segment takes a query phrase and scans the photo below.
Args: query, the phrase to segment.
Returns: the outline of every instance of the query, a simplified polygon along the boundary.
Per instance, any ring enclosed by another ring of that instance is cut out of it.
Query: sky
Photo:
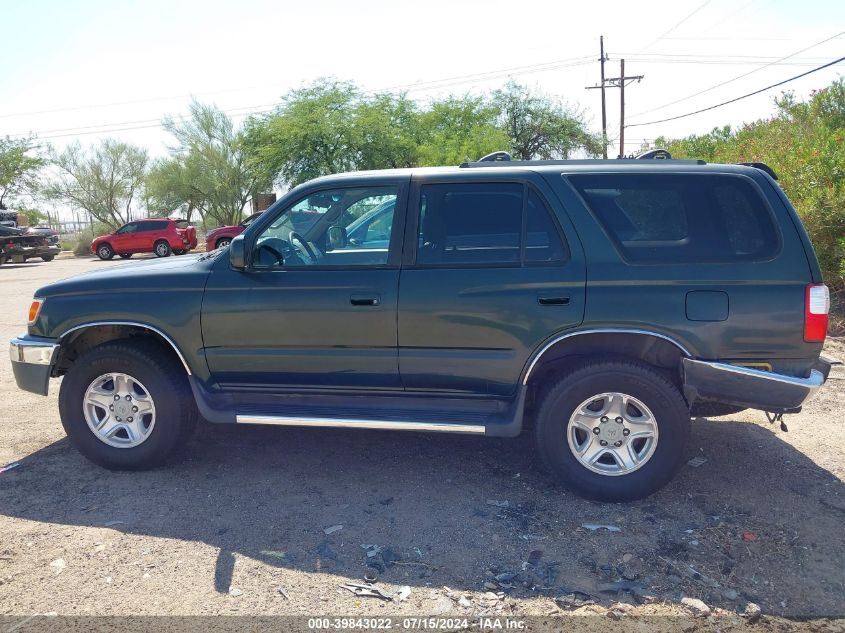
[[[626,154],[661,135],[678,137],[770,116],[774,111],[773,98],[787,88],[802,97],[845,74],[845,62],[779,88],[708,112],[668,122],[634,126],[699,110],[783,80],[845,55],[845,2],[822,0],[716,0],[603,2],[464,0],[413,2],[372,0],[295,2],[255,0],[224,2],[213,0],[80,0],[76,1],[0,0],[0,136],[33,134],[60,147],[76,140],[86,146],[110,135],[148,148],[153,156],[165,155],[171,139],[158,125],[163,115],[183,116],[191,96],[226,110],[239,122],[250,113],[270,110],[286,92],[324,76],[350,80],[369,91],[398,90],[422,102],[448,94],[477,94],[494,89],[512,79],[582,110],[593,131],[601,128],[600,91],[584,89],[599,82],[599,36],[604,35],[608,77],[619,77],[619,59],[626,58],[626,75],[645,75],[626,89]],[[607,89],[607,115],[612,157],[619,132],[619,89]]]

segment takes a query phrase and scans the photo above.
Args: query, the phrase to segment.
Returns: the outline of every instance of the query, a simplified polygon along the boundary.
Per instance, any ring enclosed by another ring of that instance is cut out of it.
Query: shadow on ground
[[[309,572],[319,570],[360,580],[368,562],[378,565],[399,558],[381,577],[388,582],[481,590],[499,574],[516,573],[509,590],[514,596],[557,595],[574,588],[610,598],[606,583],[632,581],[656,596],[678,599],[682,592],[731,609],[745,600],[759,602],[766,611],[794,616],[842,615],[845,497],[842,483],[763,426],[727,420],[696,420],[688,456],[703,455],[709,460],[697,469],[687,466],[666,489],[647,499],[626,505],[587,502],[557,487],[536,466],[530,434],[514,440],[358,431],[213,427],[204,425],[182,461],[149,473],[111,473],[88,463],[63,439],[20,460],[20,467],[1,475],[0,515],[71,526],[108,526],[124,532],[206,543],[219,550],[214,578],[206,579],[219,592],[229,591],[235,552],[273,565]],[[619,532],[583,530],[582,523],[605,523],[620,528]],[[362,544],[384,547],[380,555],[368,558]],[[344,527],[326,536],[324,529],[336,524]],[[524,563],[533,557],[537,564],[525,570]]]

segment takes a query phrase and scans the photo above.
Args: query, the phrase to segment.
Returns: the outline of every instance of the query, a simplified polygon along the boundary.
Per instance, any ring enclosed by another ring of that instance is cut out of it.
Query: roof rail
[[[553,166],[557,165],[564,166],[589,165],[618,165],[627,162],[641,162],[637,159],[571,159],[569,160],[510,160],[465,162],[459,165],[460,168],[523,167],[532,167]],[[661,159],[661,162],[671,163],[677,165],[703,165],[707,164],[704,160],[699,160]]]
[[[640,154],[635,157],[637,159],[648,159],[667,160],[671,160],[672,158],[671,154],[668,150],[660,148],[657,148],[644,152]]]
[[[777,181],[778,177],[774,170],[766,164],[761,162],[742,162],[737,164],[739,165],[756,168],[766,173],[775,180]]]

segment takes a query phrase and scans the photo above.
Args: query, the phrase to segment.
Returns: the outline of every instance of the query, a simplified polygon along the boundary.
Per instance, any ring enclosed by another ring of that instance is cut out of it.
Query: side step
[[[227,424],[327,428],[392,430],[480,435],[496,437],[515,437],[521,432],[527,387],[520,386],[517,396],[511,400],[445,397],[413,394],[355,395],[336,393],[323,394],[209,393],[192,377],[188,377],[201,416],[209,422]]]
[[[463,424],[434,422],[422,422],[395,420],[379,420],[299,417],[260,415],[236,415],[236,424],[249,424],[281,426],[347,428],[428,432],[441,432],[467,434],[486,434],[486,425]]]

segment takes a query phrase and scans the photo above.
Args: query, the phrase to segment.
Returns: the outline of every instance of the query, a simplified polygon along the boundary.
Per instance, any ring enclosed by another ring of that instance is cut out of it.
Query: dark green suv
[[[512,437],[530,422],[543,463],[563,483],[584,496],[612,500],[637,499],[665,485],[682,463],[691,415],[721,415],[752,407],[776,413],[794,412],[826,379],[831,363],[820,355],[826,332],[829,300],[810,241],[792,205],[763,166],[711,165],[693,161],[647,160],[521,162],[504,160],[438,168],[343,174],[313,180],[292,190],[224,248],[200,256],[119,266],[40,288],[30,311],[28,333],[10,343],[14,372],[20,388],[46,395],[50,377],[61,376],[60,417],[71,442],[88,458],[108,468],[141,469],[161,463],[187,438],[198,416],[214,423],[408,430]]]

